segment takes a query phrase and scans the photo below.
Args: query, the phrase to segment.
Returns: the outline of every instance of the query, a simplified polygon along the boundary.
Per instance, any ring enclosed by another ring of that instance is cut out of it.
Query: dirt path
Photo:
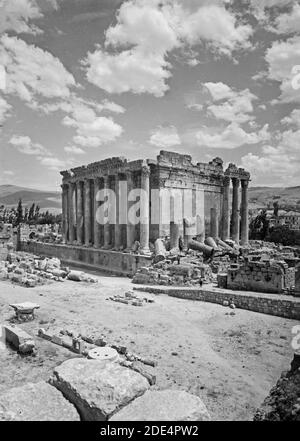
[[[20,326],[35,336],[39,327],[50,327],[59,330],[66,329],[89,334],[106,335],[111,342],[118,342],[127,346],[129,350],[142,356],[158,360],[158,365],[155,369],[157,380],[156,388],[179,388],[200,396],[207,406],[214,420],[243,420],[252,419],[254,412],[276,382],[282,370],[287,369],[292,358],[291,339],[291,329],[297,322],[243,310],[236,310],[236,316],[226,315],[230,310],[219,305],[173,298],[165,295],[156,296],[140,292],[140,296],[154,299],[156,303],[149,303],[139,307],[113,302],[105,299],[110,295],[123,293],[132,286],[128,278],[99,277],[99,284],[88,284],[72,282],[56,283],[35,288],[24,288],[5,282],[0,282],[0,314],[2,323],[8,321],[13,315],[8,303],[24,301],[38,302],[41,307],[34,322],[25,323]],[[11,350],[0,351],[0,392],[29,381],[37,382],[41,379],[48,379],[53,367],[74,355],[65,349],[37,338],[38,356],[23,358]]]

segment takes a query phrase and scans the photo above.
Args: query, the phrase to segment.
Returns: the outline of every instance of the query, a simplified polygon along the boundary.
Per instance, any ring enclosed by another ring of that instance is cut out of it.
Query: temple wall
[[[83,268],[107,272],[123,276],[133,276],[137,269],[141,267],[149,266],[152,260],[145,256],[144,256],[113,251],[67,245],[55,244],[50,244],[33,241],[22,241],[20,244],[20,251],[30,252],[31,253],[48,257],[55,257],[60,259],[64,264],[72,266],[79,266]]]

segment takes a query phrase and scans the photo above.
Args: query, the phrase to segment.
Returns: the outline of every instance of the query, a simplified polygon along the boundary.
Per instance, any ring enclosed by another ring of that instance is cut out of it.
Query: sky
[[[12,184],[44,190],[59,190],[61,182],[59,171],[115,156],[123,156],[129,159],[155,158],[162,149],[191,155],[196,162],[207,162],[216,157],[222,157],[225,166],[231,161],[251,172],[252,186],[300,186],[300,2],[296,0],[21,0],[0,0],[0,184]]]

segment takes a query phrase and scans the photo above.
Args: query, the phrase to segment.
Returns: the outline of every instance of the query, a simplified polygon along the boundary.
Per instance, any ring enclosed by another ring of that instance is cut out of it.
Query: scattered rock
[[[76,406],[83,420],[90,421],[103,421],[107,419],[115,412],[127,404],[135,398],[141,395],[149,388],[149,384],[146,378],[140,374],[132,370],[115,363],[77,358],[69,360],[54,369],[54,375],[50,381],[58,389],[63,393],[66,398]]]
[[[211,419],[206,407],[200,398],[196,396],[183,391],[171,390],[165,390],[163,391],[147,391],[143,396],[136,399],[127,406],[115,414],[110,419],[110,421],[208,421]]]
[[[30,383],[20,387],[13,388],[4,394],[0,396],[0,421],[80,421],[79,415],[74,406],[66,400],[58,390],[45,382],[39,382],[34,384]]]

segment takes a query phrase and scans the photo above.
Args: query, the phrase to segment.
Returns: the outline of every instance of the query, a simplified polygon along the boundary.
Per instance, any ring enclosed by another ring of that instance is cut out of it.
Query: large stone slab
[[[32,336],[26,333],[22,328],[12,325],[4,324],[3,328],[5,335],[6,342],[7,342],[13,346],[20,352],[25,354],[30,353],[35,349],[35,343]]]
[[[60,392],[52,386],[45,382],[29,383],[23,386],[10,389],[8,392],[0,396],[0,421],[79,421],[80,417],[74,406],[66,400]]]
[[[114,415],[109,421],[210,421],[210,416],[206,407],[200,398],[196,396],[183,391],[173,390],[165,390],[161,391],[147,391],[143,396],[138,398]]]
[[[117,363],[77,358],[68,360],[55,368],[54,375],[50,381],[56,387],[65,395],[65,397],[77,407],[83,420],[92,421],[103,421],[109,418],[115,412],[127,404],[135,398],[143,394],[150,387],[147,379],[140,374],[125,367],[121,366]]]

